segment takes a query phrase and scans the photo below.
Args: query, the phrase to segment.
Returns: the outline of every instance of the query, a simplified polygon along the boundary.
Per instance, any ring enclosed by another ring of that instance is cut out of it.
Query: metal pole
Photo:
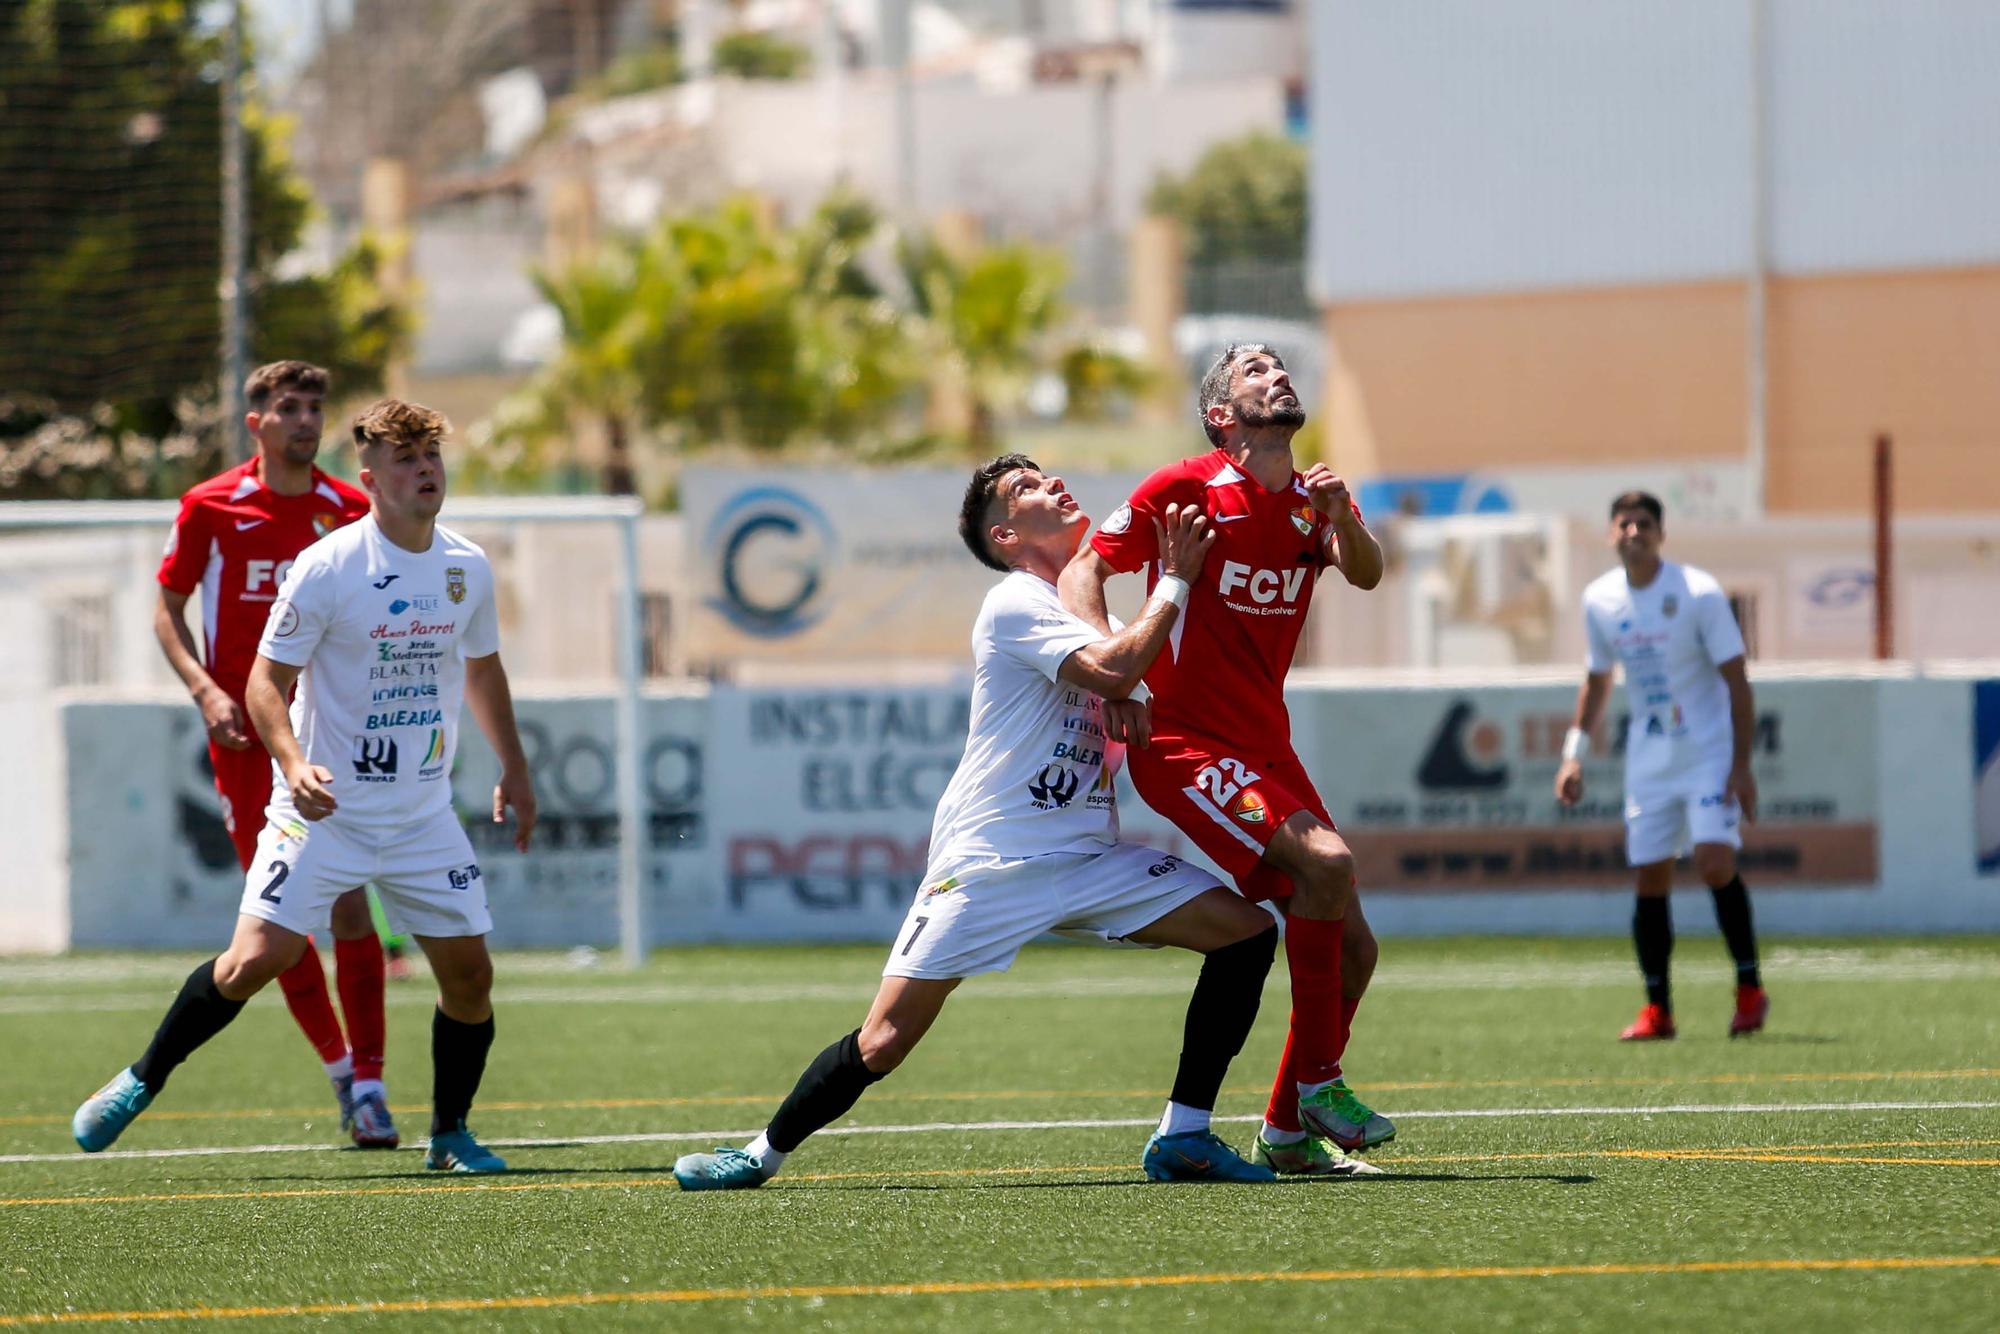
[[[242,123],[243,27],[241,0],[231,0],[225,32],[221,104],[222,130],[221,147],[222,223],[220,280],[221,332],[219,384],[225,457],[237,462],[249,457],[248,437],[243,425],[245,410],[243,384],[247,371],[247,186],[245,166],[245,140]]]
[[[643,967],[648,953],[643,879],[650,833],[642,800],[640,770],[640,685],[642,668],[638,537],[640,516],[636,507],[619,519],[621,570],[618,586],[618,691],[615,708],[617,740],[616,778],[619,821],[618,884],[620,933],[623,961],[631,970]]]
[[[1768,367],[1767,362],[1768,201],[1767,196],[1767,27],[1766,0],[1749,0],[1749,81],[1750,248],[1746,285],[1746,347],[1745,351],[1747,507],[1750,517],[1762,516],[1766,503]]]
[[[1892,439],[1887,434],[1877,435],[1874,444],[1873,475],[1874,562],[1874,632],[1875,656],[1880,661],[1894,658]]]

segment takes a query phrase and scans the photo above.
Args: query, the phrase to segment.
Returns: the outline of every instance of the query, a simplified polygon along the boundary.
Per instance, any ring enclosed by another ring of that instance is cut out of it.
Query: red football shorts
[[[263,746],[253,739],[249,747],[240,750],[225,748],[211,740],[209,750],[217,791],[221,797],[224,819],[242,868],[247,871],[254,859],[273,783],[271,758]]]
[[[1151,809],[1172,823],[1233,879],[1244,897],[1255,902],[1290,897],[1294,889],[1288,877],[1263,860],[1267,847],[1287,818],[1304,809],[1331,827],[1333,823],[1302,765],[1287,744],[1274,754],[1261,747],[1235,747],[1216,739],[1190,734],[1164,736],[1156,732],[1149,747],[1129,749],[1126,762],[1136,788]]]

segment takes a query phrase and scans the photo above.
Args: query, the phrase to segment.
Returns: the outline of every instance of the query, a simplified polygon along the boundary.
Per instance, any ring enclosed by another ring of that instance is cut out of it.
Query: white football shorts
[[[1120,844],[1102,854],[1054,854],[957,870],[934,869],[917,895],[891,950],[883,975],[941,980],[1007,970],[1025,944],[1048,932],[1115,945],[1219,884],[1211,873],[1176,857],[1139,844]]]
[[[418,936],[455,937],[487,935],[492,927],[482,873],[462,825],[453,811],[447,810],[430,819],[398,830],[357,832],[288,815],[282,822],[268,820],[259,838],[256,858],[248,873],[239,911],[302,934],[328,928],[332,902],[342,893],[372,882],[381,894],[387,914],[401,930]]]
[[[1728,765],[1693,768],[1682,780],[1650,784],[1641,791],[1627,791],[1625,807],[1628,863],[1634,867],[1675,859],[1698,844],[1719,844],[1741,849],[1740,811],[1735,800],[1726,795]]]

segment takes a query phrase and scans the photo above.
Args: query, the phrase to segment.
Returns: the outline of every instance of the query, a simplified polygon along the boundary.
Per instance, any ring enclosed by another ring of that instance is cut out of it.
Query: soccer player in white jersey
[[[1673,940],[1669,901],[1675,859],[1692,843],[1694,867],[1712,893],[1716,916],[1737,972],[1736,1007],[1728,1030],[1732,1037],[1762,1029],[1770,1005],[1761,984],[1750,904],[1737,867],[1741,820],[1755,820],[1758,794],[1750,760],[1755,716],[1742,636],[1721,585],[1703,570],[1662,559],[1663,507],[1656,497],[1634,490],[1612,501],[1610,539],[1622,565],[1589,584],[1583,596],[1588,666],[1555,782],[1557,799],[1572,806],[1583,797],[1582,761],[1608,696],[1614,662],[1624,667],[1629,716],[1625,746],[1625,811],[1628,861],[1638,872],[1633,932],[1648,1001],[1621,1038],[1636,1041],[1674,1038],[1669,969]]]
[[[1169,507],[1159,537],[1166,574],[1137,621],[1106,636],[1063,609],[1054,581],[1087,533],[1090,522],[1061,483],[1024,456],[1010,453],[977,469],[965,493],[958,529],[977,559],[1007,574],[985,598],[972,635],[974,671],[968,743],[933,819],[928,869],[888,958],[876,998],[863,1024],[819,1053],[761,1134],[745,1147],[683,1156],[674,1173],[685,1190],[760,1187],[809,1136],[848,1111],[867,1087],[897,1068],[929,1029],[951,992],[970,975],[1006,970],[1026,943],[1051,930],[1104,941],[1190,948],[1207,955],[1187,1011],[1180,1066],[1166,1112],[1142,1157],[1152,1180],[1271,1181],[1270,1169],[1245,1161],[1211,1132],[1210,1117],[1225,1071],[1249,1032],[1276,946],[1274,919],[1177,857],[1119,840],[1113,778],[1123,750],[1108,734],[1139,723],[1139,707],[1125,702],[1175,625],[1213,537],[1197,509]],[[1120,725],[1106,726],[1110,708],[1127,710]]]
[[[451,802],[450,775],[463,697],[501,762],[492,810],[495,823],[514,810],[517,849],[527,850],[537,813],[499,648],[492,575],[482,549],[435,522],[446,492],[441,443],[450,426],[441,414],[390,398],[368,408],[352,427],[371,513],[300,552],[272,607],[244,695],[250,720],[272,756],[277,777],[229,948],[191,972],[142,1057],[84,1103],[73,1117],[73,1135],[87,1153],[106,1149],[157,1095],[176,1066],[230,1023],[250,997],[297,960],[341,894],[371,880],[429,958],[441,992],[432,1027],[434,1106],[427,1167],[466,1172],[504,1172],[506,1163],[475,1140],[464,1124],[492,1043],[491,962],[484,938],[492,927],[480,868]]]

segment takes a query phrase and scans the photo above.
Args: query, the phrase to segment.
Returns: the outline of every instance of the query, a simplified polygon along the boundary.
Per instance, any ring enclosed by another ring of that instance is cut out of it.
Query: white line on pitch
[[[1890,1101],[1799,1103],[1691,1104],[1541,1108],[1537,1107],[1395,1111],[1394,1119],[1526,1118],[1556,1116],[1626,1116],[1970,1110],[2000,1109],[2000,1101]],[[1138,1128],[1156,1125],[1157,1118],[1121,1118],[944,1122],[830,1127],[817,1132],[819,1136],[946,1133],[978,1133],[1072,1129]],[[114,1151],[88,1155],[79,1152],[0,1155],[0,1164],[21,1164],[321,1152],[359,1152],[333,1143],[196,1147]],[[758,1129],[734,1129],[635,1133],[541,1138],[498,1138],[485,1141],[495,1147],[550,1148],[629,1143],[747,1141]],[[1216,1117],[1217,1122],[1260,1123],[1261,1115]]]

